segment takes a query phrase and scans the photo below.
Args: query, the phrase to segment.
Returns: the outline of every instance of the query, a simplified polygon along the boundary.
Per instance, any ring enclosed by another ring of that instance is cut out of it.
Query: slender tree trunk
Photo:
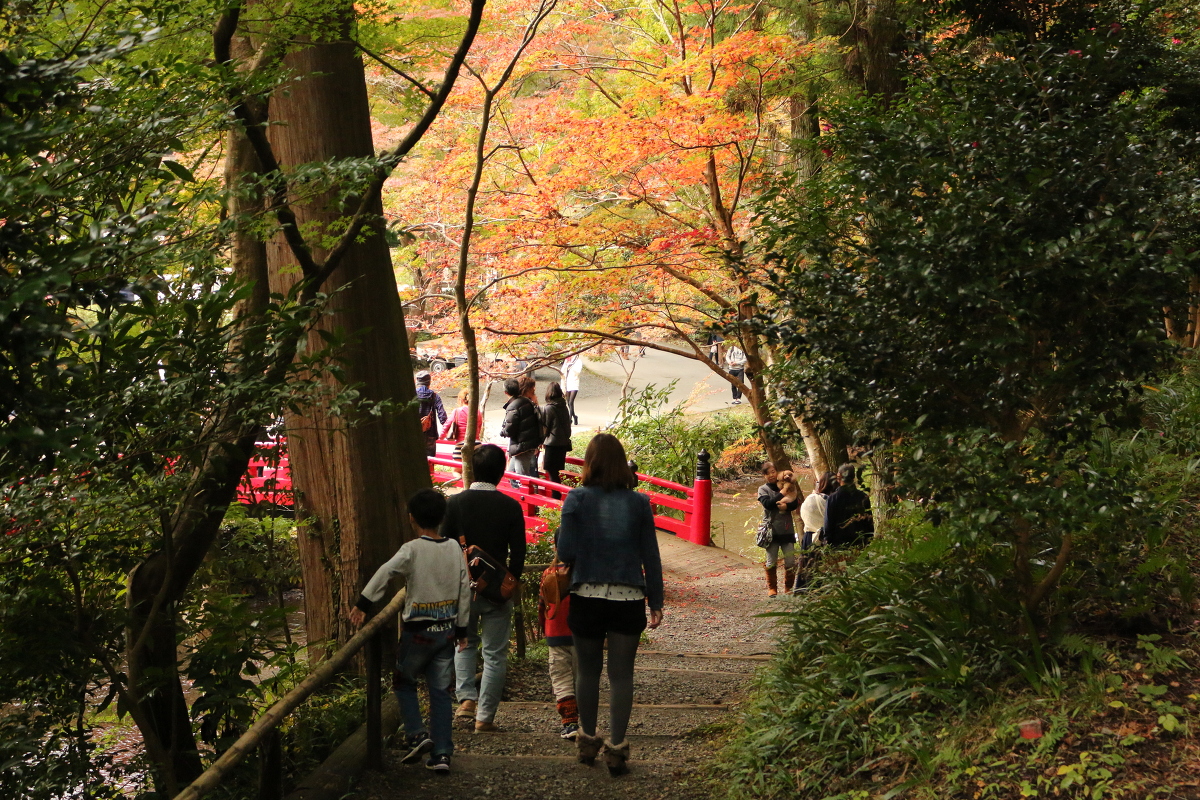
[[[479,129],[476,135],[474,164],[471,183],[467,189],[464,217],[464,225],[460,246],[455,278],[455,296],[460,328],[466,350],[469,381],[468,419],[462,454],[463,471],[462,476],[464,486],[468,486],[474,481],[473,466],[474,445],[479,437],[478,424],[478,413],[480,406],[480,369],[476,333],[470,321],[470,309],[466,294],[466,283],[475,216],[475,207],[486,161],[485,150],[490,121],[494,93],[485,89]]]
[[[216,536],[221,519],[251,455],[257,427],[237,430],[235,422],[226,435],[237,441],[235,447],[208,458],[200,469],[209,468],[207,491],[191,492],[164,532],[168,545],[131,571],[127,585],[127,605],[130,615],[126,657],[128,685],[141,710],[139,728],[147,724],[151,730],[141,730],[144,739],[169,760],[169,767],[161,764],[155,779],[159,792],[171,794],[200,775],[202,768],[179,675],[177,659],[178,638],[174,607]],[[256,317],[267,304],[265,247],[250,231],[250,225],[242,222],[262,210],[262,201],[247,178],[258,173],[259,163],[241,130],[232,129],[227,138],[226,182],[230,192],[229,211],[236,224],[230,243],[234,275],[251,290],[235,311],[240,320]],[[244,352],[260,352],[264,335],[261,326],[246,326],[237,347]],[[237,36],[232,44],[236,58],[245,58],[252,52],[248,40]]]
[[[287,414],[290,460],[297,497],[300,552],[310,659],[317,662],[350,637],[345,616],[375,568],[411,536],[404,511],[406,499],[413,491],[430,485],[424,438],[413,405],[415,391],[404,320],[387,245],[377,222],[364,230],[365,238],[355,243],[329,279],[327,313],[307,339],[310,353],[325,348],[325,333],[346,337],[334,356],[341,362],[343,384],[327,374],[323,379],[328,393],[354,386],[363,402],[392,402],[404,410],[386,410],[378,415],[357,415],[353,423],[329,405]],[[298,78],[277,90],[271,104],[270,140],[284,169],[312,162],[374,155],[363,67],[352,42],[312,44],[286,56],[285,67]],[[267,245],[273,291],[284,292],[300,278],[292,252],[279,235]],[[334,197],[293,198],[299,226],[328,224],[344,216]],[[353,12],[347,7],[341,8],[343,29]],[[378,195],[371,199],[374,213],[383,213]],[[314,255],[324,259],[326,251],[314,246]]]
[[[792,95],[789,99],[790,132],[795,144],[795,165],[800,180],[807,180],[815,176],[820,170],[822,159],[816,148],[820,135],[820,129],[818,97],[814,91],[809,93]]]
[[[890,448],[884,445],[877,445],[870,453],[868,457],[871,466],[870,499],[876,534],[883,531],[894,514],[895,498],[892,454]]]

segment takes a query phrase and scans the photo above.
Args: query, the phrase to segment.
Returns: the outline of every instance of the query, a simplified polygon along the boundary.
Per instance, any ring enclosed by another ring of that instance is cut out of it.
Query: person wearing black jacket
[[[835,547],[857,546],[865,544],[874,534],[874,528],[869,497],[855,486],[855,467],[849,463],[839,467],[837,475],[839,487],[828,499],[825,512],[824,525],[824,538],[829,545]]]
[[[483,550],[498,564],[506,564],[508,571],[519,579],[523,572],[526,552],[524,515],[518,502],[497,490],[497,485],[503,478],[506,460],[503,450],[495,445],[487,444],[475,448],[472,458],[475,480],[469,488],[450,498],[442,528],[442,536],[460,541],[465,547],[476,546]],[[505,682],[513,599],[499,605],[477,594],[472,599],[466,647],[455,654],[456,694],[460,707],[455,715],[461,718],[475,718],[475,732],[497,731],[494,720]],[[475,685],[477,655],[480,649],[483,655],[483,676],[480,688]]]
[[[546,401],[541,410],[545,432],[543,468],[550,481],[560,483],[560,474],[565,465],[566,454],[572,449],[571,435],[572,429],[570,411],[563,392],[558,382],[550,382],[546,392]]]
[[[516,378],[510,378],[505,383],[505,392],[510,398],[503,406],[506,413],[501,429],[501,436],[509,440],[510,471],[517,474],[537,477],[537,453],[543,442],[542,421],[541,415],[535,403],[524,395],[533,381],[525,377],[526,385]]]

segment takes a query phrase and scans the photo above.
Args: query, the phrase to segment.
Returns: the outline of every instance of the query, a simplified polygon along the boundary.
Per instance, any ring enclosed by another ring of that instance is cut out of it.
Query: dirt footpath
[[[456,722],[454,756],[450,775],[434,775],[419,765],[401,765],[396,751],[388,750],[384,771],[366,775],[353,800],[431,800],[456,797],[493,797],[509,800],[565,800],[585,797],[589,800],[657,799],[708,800],[713,793],[700,776],[718,746],[713,732],[726,727],[755,670],[763,664],[773,644],[772,620],[754,616],[788,601],[767,599],[760,567],[726,550],[699,547],[660,533],[666,588],[666,615],[662,627],[651,633],[639,652],[635,682],[635,706],[630,724],[631,774],[613,780],[600,762],[592,769],[576,762],[573,743],[558,738],[558,723],[544,660],[510,661],[510,680],[497,719],[501,733],[476,734]],[[600,734],[606,733],[606,682],[602,683]]]

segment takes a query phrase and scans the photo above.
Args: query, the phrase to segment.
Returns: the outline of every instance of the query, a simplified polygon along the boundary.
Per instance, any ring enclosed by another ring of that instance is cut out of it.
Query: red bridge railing
[[[640,489],[650,500],[656,527],[698,544],[710,545],[711,504],[712,492],[708,452],[702,450],[697,458],[696,479],[691,487],[638,472]],[[561,508],[564,498],[579,478],[578,472],[562,472],[567,483],[555,483],[546,479],[506,472],[498,489],[519,502],[526,517],[527,538],[535,542],[547,529],[547,524],[539,515],[539,508]],[[452,456],[429,456],[431,476],[434,482],[446,486],[462,486],[461,462]],[[567,465],[581,467],[582,459],[567,457]]]
[[[650,500],[657,528],[698,544],[710,545],[711,502],[712,492],[708,452],[702,450],[697,456],[696,477],[691,487],[638,472],[641,490]],[[257,452],[239,488],[238,501],[248,506],[267,505],[276,510],[292,509],[292,484],[285,440],[259,443]],[[499,489],[519,502],[526,517],[527,536],[534,541],[547,531],[547,524],[539,515],[539,508],[561,508],[564,497],[578,481],[579,472],[564,471],[565,484],[555,483],[543,478],[507,473]],[[445,486],[461,486],[461,461],[448,454],[429,457],[430,474],[435,483]],[[567,465],[578,468],[582,466],[582,458],[567,457]],[[450,442],[439,442],[445,450],[454,447]]]

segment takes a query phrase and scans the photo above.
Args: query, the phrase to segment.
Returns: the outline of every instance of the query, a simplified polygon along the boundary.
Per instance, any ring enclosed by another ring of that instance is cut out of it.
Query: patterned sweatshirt
[[[423,536],[403,545],[396,554],[379,568],[364,588],[355,606],[366,612],[384,595],[388,581],[397,574],[405,578],[407,593],[402,617],[404,630],[445,630],[453,625],[456,638],[464,638],[469,621],[471,592],[465,558],[458,542],[446,538],[437,539]]]

